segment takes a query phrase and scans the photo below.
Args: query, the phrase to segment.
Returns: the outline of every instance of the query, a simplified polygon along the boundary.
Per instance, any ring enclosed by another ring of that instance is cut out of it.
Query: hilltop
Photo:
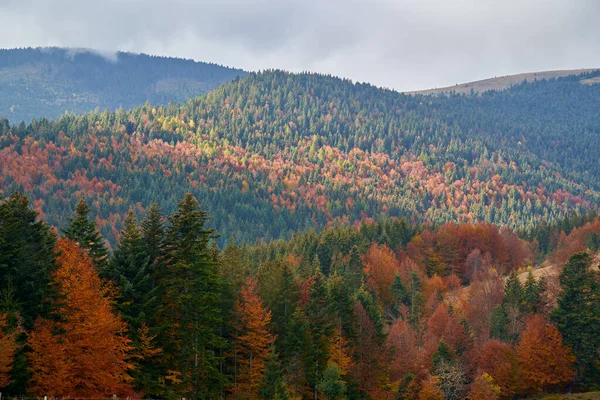
[[[330,225],[347,225],[370,219],[404,217],[413,222],[436,225],[451,221],[473,223],[481,221],[508,226],[517,231],[528,231],[543,222],[552,223],[572,214],[596,209],[600,203],[600,139],[600,85],[580,85],[581,79],[595,79],[599,72],[520,84],[504,91],[475,96],[412,96],[324,75],[267,71],[236,78],[206,95],[178,105],[160,106],[146,105],[127,111],[67,115],[55,121],[38,120],[26,127],[0,123],[0,168],[7,173],[0,178],[0,187],[6,195],[16,188],[26,192],[36,201],[36,208],[54,225],[63,227],[80,197],[90,203],[103,234],[112,241],[122,225],[122,216],[131,208],[139,215],[155,200],[167,213],[185,192],[193,193],[212,217],[210,224],[220,232],[222,245],[232,236],[237,242],[285,238],[312,228],[319,230]]]
[[[208,92],[237,76],[245,75],[245,71],[197,61],[120,52],[106,56],[88,49],[43,48],[27,49],[0,50],[0,116],[16,123],[23,121],[28,122],[35,118],[56,118],[67,112],[82,113],[91,111],[96,108],[114,110],[120,107],[129,109],[149,101],[153,104],[167,104],[171,102],[181,102]]]
[[[510,88],[511,86],[520,84],[525,81],[531,82],[536,80],[556,78],[591,73],[598,70],[598,68],[590,69],[560,70],[525,73],[496,77],[470,82],[455,85],[446,87],[406,92],[406,94],[420,95],[447,94],[453,92],[460,94],[480,93],[491,90],[504,90]],[[598,77],[591,79],[582,79],[580,83],[590,84],[599,82]]]

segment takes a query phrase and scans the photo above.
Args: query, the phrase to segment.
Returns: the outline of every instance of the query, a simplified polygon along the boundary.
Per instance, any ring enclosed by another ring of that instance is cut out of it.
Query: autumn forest
[[[0,390],[3,396],[45,396],[56,398],[261,399],[370,399],[473,400],[529,398],[546,394],[600,390],[600,179],[600,86],[581,83],[599,76],[600,72],[522,83],[505,90],[478,94],[408,95],[326,75],[272,71],[233,75],[236,70],[208,66],[212,91],[176,104],[140,104],[134,108],[62,114],[55,119],[37,118],[27,122],[0,120]],[[178,60],[184,75],[198,66]],[[131,85],[143,85],[148,63]],[[112,73],[94,69],[99,81]],[[165,58],[159,71],[170,71]],[[10,90],[22,94],[18,81]]]

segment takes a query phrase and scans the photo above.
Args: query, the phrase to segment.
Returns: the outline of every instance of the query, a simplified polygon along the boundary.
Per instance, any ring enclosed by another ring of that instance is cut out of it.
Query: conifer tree
[[[543,308],[543,296],[545,289],[546,284],[543,276],[536,280],[530,270],[523,288],[523,295],[525,311],[529,313],[534,314],[541,313]]]
[[[290,331],[290,326],[299,296],[299,294],[293,273],[288,263],[285,263],[282,271],[275,298],[275,302],[272,307],[274,331],[278,332],[277,339],[277,347],[283,355],[287,355],[286,350],[290,348],[288,342],[295,333]]]
[[[186,194],[175,213],[168,218],[170,223],[166,233],[165,249],[166,259],[164,269],[157,278],[161,297],[161,304],[158,309],[158,322],[164,328],[161,336],[165,361],[168,367],[168,374],[166,378],[168,390],[167,396],[177,396],[195,399],[212,399],[225,383],[226,378],[220,368],[220,349],[226,344],[219,334],[222,324],[222,310],[220,306],[223,283],[209,249],[209,242],[213,236],[213,230],[205,227],[208,217],[191,194]]]
[[[313,278],[313,282],[309,291],[309,301],[306,307],[306,314],[308,323],[309,343],[306,369],[307,373],[308,382],[316,399],[318,395],[318,391],[317,386],[326,367],[328,356],[329,343],[335,328],[334,322],[335,310],[330,302],[325,278],[319,267],[316,267]]]
[[[263,398],[277,400],[285,400],[289,399],[288,389],[283,376],[283,367],[274,346],[271,346],[270,350],[265,360],[265,370],[261,384],[259,395]]]
[[[108,259],[108,252],[104,240],[97,229],[95,222],[89,219],[88,214],[92,211],[83,199],[80,199],[76,207],[75,212],[73,217],[68,217],[69,224],[62,232],[65,237],[79,243],[80,246],[88,252],[89,256],[100,274],[104,274]]]
[[[341,374],[339,369],[336,364],[331,364],[324,370],[323,375],[318,385],[318,389],[320,393],[322,393],[327,400],[336,400],[343,399],[346,391],[346,386],[345,382],[341,378]]]
[[[47,224],[36,220],[38,214],[30,208],[28,197],[18,192],[14,192],[8,199],[0,203],[0,292],[2,292],[4,311],[12,315],[19,314],[23,319],[24,327],[29,330],[38,316],[46,317],[50,314],[51,308],[50,300],[54,297],[54,291],[51,286],[51,274],[56,268],[56,256],[54,252],[55,238]]]
[[[46,223],[37,220],[38,213],[31,209],[28,197],[16,190],[10,197],[0,203],[0,311],[7,314],[8,329],[14,332],[20,324],[24,330],[31,330],[37,317],[49,317],[52,311],[52,301],[56,296],[56,290],[51,284],[52,274],[56,269],[56,256],[54,249],[56,238]],[[23,335],[16,335],[17,346],[13,355],[12,367],[10,371],[10,385],[2,391],[6,395],[17,395],[25,393],[29,374],[23,343],[24,339]]]
[[[292,316],[287,329],[287,338],[285,345],[282,349],[284,363],[283,364],[284,370],[289,383],[290,392],[295,396],[300,393],[307,383],[307,370],[305,367],[310,360],[310,354],[309,347],[311,343],[308,330],[309,324],[306,316],[300,306],[297,306]]]
[[[145,252],[156,270],[156,264],[163,255],[164,248],[165,232],[163,218],[157,203],[155,202],[151,204],[147,210],[147,215],[141,223],[141,233],[145,248]]]
[[[158,384],[160,374],[160,366],[155,357],[147,357],[154,354],[152,350],[160,352],[160,348],[148,339],[157,335],[156,316],[156,310],[158,303],[157,289],[153,284],[153,272],[150,258],[147,254],[144,241],[135,219],[133,212],[129,211],[125,220],[118,244],[106,270],[105,275],[114,282],[119,291],[120,298],[117,307],[124,319],[128,324],[128,329],[134,352],[139,356],[136,362],[137,369],[132,373],[136,389],[147,395],[156,395],[161,393]]]
[[[600,298],[600,286],[597,273],[590,270],[592,259],[588,253],[574,253],[565,265],[559,278],[562,289],[558,302],[558,306],[552,314],[551,318],[561,333],[566,344],[570,346],[577,360],[575,364],[575,383],[581,388],[600,388],[600,370],[598,366],[598,356],[600,349]]]

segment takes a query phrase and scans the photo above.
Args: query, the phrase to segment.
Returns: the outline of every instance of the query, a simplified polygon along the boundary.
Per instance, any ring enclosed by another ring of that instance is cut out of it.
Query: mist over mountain
[[[244,71],[212,64],[182,59],[120,52],[112,53],[102,53],[85,49],[47,48],[0,50],[0,116],[16,123],[23,121],[27,123],[34,118],[57,118],[66,112],[83,113],[99,108],[113,111],[120,107],[129,109],[149,101],[153,104],[167,104],[171,102],[181,102],[208,92],[237,76],[245,75]]]

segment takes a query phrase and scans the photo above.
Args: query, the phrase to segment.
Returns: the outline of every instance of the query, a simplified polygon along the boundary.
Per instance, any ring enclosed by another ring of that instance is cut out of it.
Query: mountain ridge
[[[4,87],[0,97],[0,115],[16,123],[23,121],[28,122],[35,118],[57,118],[66,112],[84,113],[99,108],[113,111],[120,107],[128,109],[149,102],[156,104],[167,104],[171,102],[180,102],[206,93],[237,76],[247,74],[242,70],[186,59],[124,52],[104,53],[91,49],[54,48],[0,49],[0,84]]]
[[[600,202],[600,167],[597,162],[600,128],[598,85],[580,85],[578,76],[520,84],[507,91],[489,93],[482,96],[412,96],[324,75],[267,71],[236,78],[204,96],[168,106],[143,105],[132,110],[64,116],[55,121],[39,120],[27,125],[0,124],[0,167],[8,173],[0,180],[0,188],[6,195],[16,188],[29,193],[51,224],[63,227],[80,197],[91,203],[102,233],[109,239],[116,237],[124,214],[131,208],[140,216],[153,200],[167,211],[187,191],[195,195],[213,218],[210,222],[222,235],[221,245],[231,237],[239,243],[290,237],[294,232],[387,217],[403,217],[416,222],[437,225],[447,222],[490,222],[520,230],[530,229],[541,222],[558,221],[571,214],[596,209]]]
[[[448,94],[454,92],[460,94],[468,94],[472,91],[475,93],[481,93],[490,90],[505,90],[524,81],[532,81],[538,79],[549,79],[591,73],[600,70],[600,68],[580,68],[582,69],[559,70],[555,70],[532,72],[522,73],[496,77],[467,82],[450,86],[438,88],[408,91],[402,93],[414,95]],[[586,80],[582,80],[581,83],[595,83],[594,81],[586,82]]]

